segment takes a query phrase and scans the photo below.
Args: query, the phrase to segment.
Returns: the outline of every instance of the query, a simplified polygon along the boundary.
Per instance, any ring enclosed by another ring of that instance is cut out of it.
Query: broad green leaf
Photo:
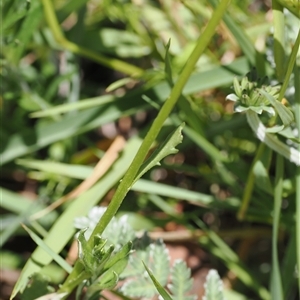
[[[152,168],[157,165],[160,165],[160,161],[167,156],[171,154],[175,154],[179,151],[176,148],[177,145],[181,143],[183,138],[182,134],[182,130],[185,124],[181,124],[173,133],[169,135],[166,139],[150,156],[141,166],[134,180],[133,184],[148,171]]]

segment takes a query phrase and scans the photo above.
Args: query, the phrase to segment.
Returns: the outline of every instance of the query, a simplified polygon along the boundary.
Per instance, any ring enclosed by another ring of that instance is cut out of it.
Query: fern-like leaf
[[[205,288],[205,294],[203,298],[203,300],[225,300],[223,293],[223,285],[222,281],[219,276],[218,272],[215,270],[210,270],[206,278],[206,282],[204,286]]]
[[[150,263],[150,267],[158,282],[164,287],[167,283],[169,273],[170,259],[169,253],[168,250],[165,245],[162,241],[156,241],[156,243],[150,245],[150,257],[152,257],[152,263]]]
[[[154,243],[149,240],[146,235],[141,239],[135,242],[134,247],[136,251],[130,255],[128,265],[124,272],[121,275],[121,277],[130,279],[122,286],[121,290],[123,294],[132,297],[141,297],[150,298],[157,294],[157,291],[144,267],[143,262],[149,267],[157,280],[162,286],[166,285],[169,273],[170,266],[169,265],[169,255],[165,245],[161,240]]]
[[[138,298],[144,298],[151,299],[157,292],[155,287],[146,271],[144,271],[144,274],[142,274],[138,277],[133,278],[127,281],[121,288],[121,292],[125,295],[129,297]]]
[[[173,300],[196,300],[197,296],[193,295],[188,296],[187,294],[191,290],[193,282],[193,281],[191,277],[191,271],[187,266],[185,262],[181,260],[176,260],[172,269],[171,276],[172,283],[168,285],[169,290],[171,291]]]

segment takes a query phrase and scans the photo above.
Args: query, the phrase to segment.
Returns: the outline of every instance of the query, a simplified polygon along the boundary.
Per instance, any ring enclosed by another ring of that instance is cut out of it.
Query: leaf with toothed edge
[[[152,168],[157,165],[160,165],[160,161],[165,157],[171,154],[175,154],[179,151],[176,148],[176,146],[181,143],[183,138],[182,133],[183,128],[185,124],[183,122],[174,132],[167,137],[166,141],[159,146],[150,156],[141,166],[132,184],[132,185],[148,171]]]

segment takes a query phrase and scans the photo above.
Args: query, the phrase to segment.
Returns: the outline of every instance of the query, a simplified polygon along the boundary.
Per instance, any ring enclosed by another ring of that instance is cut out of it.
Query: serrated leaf
[[[182,134],[182,130],[184,126],[183,122],[174,132],[167,137],[166,141],[159,146],[151,155],[141,166],[134,181],[133,181],[132,185],[149,170],[155,166],[160,165],[160,161],[165,157],[171,154],[175,154],[179,151],[176,148],[176,146],[181,143],[183,138]]]
[[[168,285],[168,287],[172,295],[173,300],[195,300],[197,297],[193,295],[189,296],[185,295],[191,290],[193,282],[193,281],[191,277],[191,271],[187,266],[185,262],[181,260],[177,260],[174,264],[171,274],[171,281],[172,283]]]
[[[162,297],[165,300],[172,300],[171,296],[168,293],[156,278],[150,270],[145,264],[143,261],[143,263],[145,268],[152,281],[156,288],[158,292]]]
[[[121,274],[122,278],[128,278],[134,276],[139,276],[139,275],[144,273],[144,265],[143,267],[142,261],[149,262],[151,258],[151,246],[152,241],[147,233],[145,232],[141,238],[139,238],[135,239],[133,243],[133,247],[132,247],[134,250],[129,257],[129,261],[127,267],[123,273]]]
[[[125,295],[131,297],[141,297],[152,298],[157,292],[152,282],[148,276],[146,277],[142,275],[138,277],[130,280],[125,283],[121,288],[121,292]]]
[[[147,263],[150,259],[150,247],[145,248],[147,249],[139,249],[134,252],[130,255],[128,265],[124,272],[120,275],[124,278],[130,277],[133,276],[138,276],[144,272],[144,268],[142,262],[143,261],[147,261]]]
[[[225,300],[223,293],[223,285],[222,281],[219,276],[216,270],[210,270],[206,278],[205,289],[205,294],[203,298],[203,300]]]
[[[170,269],[169,264],[169,256],[165,244],[160,241],[153,243],[145,233],[143,237],[135,241],[134,246],[135,252],[130,255],[128,265],[125,271],[120,275],[124,278],[129,278],[129,280],[121,289],[124,294],[131,297],[152,297],[157,294],[157,290],[151,281],[148,274],[145,271],[144,262],[151,268],[154,275],[160,283],[162,285],[166,285]]]
[[[151,267],[152,271],[155,276],[155,277],[162,286],[165,286],[167,283],[169,273],[170,265],[170,256],[168,251],[164,243],[158,240],[155,244],[151,244],[150,247],[150,256],[152,259],[152,263],[147,265]]]

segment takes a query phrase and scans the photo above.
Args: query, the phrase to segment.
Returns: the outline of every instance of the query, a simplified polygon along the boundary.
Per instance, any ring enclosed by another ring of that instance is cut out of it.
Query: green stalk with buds
[[[247,120],[249,125],[259,140],[265,144],[274,151],[288,159],[291,162],[299,166],[300,164],[300,153],[297,149],[290,147],[279,140],[277,136],[273,132],[279,132],[291,123],[294,119],[293,113],[279,101],[277,99],[280,91],[280,87],[276,86],[265,85],[267,78],[261,79],[256,77],[255,73],[251,72],[239,82],[237,78],[234,79],[233,85],[235,93],[229,95],[225,98],[235,102],[235,112],[246,112]],[[277,113],[283,124],[282,126],[278,126],[275,128],[266,128],[264,124],[259,120],[258,114],[262,114],[263,110],[273,116]]]

